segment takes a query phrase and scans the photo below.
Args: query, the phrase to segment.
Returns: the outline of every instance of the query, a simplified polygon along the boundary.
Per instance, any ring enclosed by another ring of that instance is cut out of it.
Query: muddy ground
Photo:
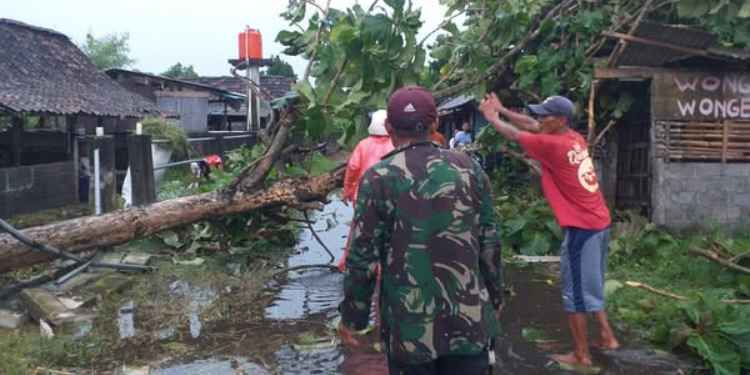
[[[92,335],[102,338],[102,349],[86,369],[56,368],[71,373],[123,373],[123,367],[134,374],[149,370],[151,374],[386,374],[384,355],[378,352],[375,338],[371,338],[367,349],[354,352],[340,346],[334,330],[338,317],[337,306],[342,297],[342,275],[325,270],[285,273],[273,279],[270,275],[285,267],[327,263],[330,257],[307,230],[302,230],[297,245],[288,257],[259,259],[247,270],[239,272],[232,268],[212,268],[211,264],[193,265],[171,265],[168,256],[156,262],[163,270],[148,276],[134,276],[136,282],[128,290],[100,302]],[[582,372],[572,369],[562,369],[549,360],[548,354],[570,350],[569,337],[564,324],[554,264],[527,266],[515,264],[506,274],[509,297],[503,315],[503,335],[498,339],[496,352],[498,361],[494,374],[564,374]],[[629,340],[628,332],[620,332],[625,344],[623,349],[612,352],[594,352],[596,369],[584,373],[619,374],[684,374],[701,368],[674,355],[650,349],[647,345]],[[315,229],[337,258],[341,255],[353,210],[334,198],[315,218]],[[25,334],[33,334],[39,329],[30,323],[24,330]]]

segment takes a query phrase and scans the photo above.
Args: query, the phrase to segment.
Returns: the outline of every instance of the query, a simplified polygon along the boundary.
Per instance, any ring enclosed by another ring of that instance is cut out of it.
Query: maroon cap
[[[420,133],[428,131],[437,118],[437,110],[434,98],[431,92],[424,88],[417,86],[408,86],[399,89],[391,95],[387,108],[388,116],[388,122],[395,128],[403,130],[414,131]]]

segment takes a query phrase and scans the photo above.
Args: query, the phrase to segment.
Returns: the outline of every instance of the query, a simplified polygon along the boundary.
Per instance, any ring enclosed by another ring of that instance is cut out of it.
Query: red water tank
[[[262,59],[263,56],[262,51],[262,37],[260,31],[246,27],[246,30],[240,33],[238,38],[239,44],[239,60],[256,59]]]

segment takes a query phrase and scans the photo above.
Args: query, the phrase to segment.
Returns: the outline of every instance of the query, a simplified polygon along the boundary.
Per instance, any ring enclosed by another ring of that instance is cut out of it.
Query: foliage
[[[154,140],[167,140],[166,146],[173,152],[173,158],[180,159],[185,159],[189,156],[191,148],[189,144],[184,130],[170,123],[166,119],[155,117],[147,117],[142,122],[144,134],[151,135]]]
[[[694,20],[707,29],[718,34],[721,38],[721,42],[726,46],[750,46],[750,0],[680,0],[677,5],[677,12],[679,17]]]
[[[645,218],[634,211],[626,211],[622,215],[621,221],[616,222],[613,226],[609,248],[610,263],[615,265],[631,262],[649,261],[649,257],[659,251],[662,251],[671,247],[677,246],[677,241],[669,234],[660,230],[652,223]]]
[[[279,33],[276,40],[286,46],[285,53],[294,56],[302,56],[313,61],[309,76],[317,83],[313,85],[305,76],[294,89],[303,97],[306,107],[302,117],[296,125],[297,131],[303,132],[310,139],[321,139],[331,124],[340,124],[346,128],[345,142],[353,136],[367,113],[378,108],[383,108],[390,93],[402,85],[418,83],[425,64],[426,51],[416,38],[422,24],[420,11],[414,9],[410,0],[388,0],[373,9],[364,9],[359,3],[344,11],[332,8],[326,13],[316,11],[310,14],[312,9],[306,1],[290,0],[288,10],[281,15],[293,26],[302,29],[284,30]]]
[[[169,68],[160,75],[167,77],[177,79],[195,79],[200,77],[195,71],[193,65],[184,65],[179,62],[169,67]]]
[[[738,374],[740,366],[750,367],[750,325],[750,306],[724,304],[723,299],[747,298],[746,289],[747,277],[721,269],[719,265],[688,255],[687,248],[710,248],[711,244],[720,243],[729,254],[740,254],[750,243],[750,238],[743,236],[731,238],[718,231],[680,236],[664,232],[633,213],[624,213],[625,223],[617,223],[612,233],[610,266],[612,270],[610,277],[623,280],[635,280],[688,297],[687,302],[650,295],[644,296],[643,291],[626,288],[618,289],[610,300],[610,310],[617,320],[623,320],[647,338],[670,349],[686,349],[699,356],[718,374]]]
[[[279,56],[276,55],[271,57],[272,64],[260,73],[264,76],[279,76],[288,77],[297,80],[297,76],[294,71],[293,67]]]
[[[627,32],[646,4],[646,0],[562,1],[541,0],[440,0],[449,10],[445,17],[465,13],[463,26],[450,22],[444,24],[443,33],[432,47],[430,55],[434,60],[429,70],[439,75],[437,89],[447,89],[459,83],[470,82],[470,86],[463,90],[478,97],[489,90],[499,91],[501,98],[528,101],[535,101],[550,95],[566,95],[578,103],[578,113],[584,113],[591,86],[594,67],[608,49],[607,39],[601,32],[610,31]],[[651,9],[645,14],[644,20],[695,26],[717,34],[723,46],[741,48],[750,46],[750,3],[746,0],[680,0],[676,1],[653,1]],[[597,121],[602,127],[612,120],[621,118],[633,102],[615,92],[597,96],[610,101],[597,110]],[[549,12],[562,6],[556,14]],[[532,40],[527,39],[531,35],[537,35]],[[500,60],[506,64],[497,65]]]
[[[541,195],[530,190],[526,195],[501,195],[496,197],[495,204],[497,214],[500,219],[502,242],[505,246],[514,249],[518,254],[536,256],[557,254],[560,248],[562,237],[562,232],[555,219],[553,214],[546,201]],[[501,190],[496,187],[495,191]]]
[[[129,57],[130,52],[129,41],[129,33],[119,33],[108,34],[98,38],[97,38],[91,32],[87,33],[85,42],[79,47],[89,58],[99,70],[104,70],[116,68],[128,68],[134,64],[135,60]]]
[[[287,219],[296,214],[284,208],[271,209],[228,216],[213,220],[197,223],[177,230],[160,233],[157,238],[163,243],[185,257],[195,257],[205,255],[218,255],[222,261],[247,265],[252,258],[265,254],[278,253],[291,247],[296,240],[297,226]],[[217,191],[227,186],[239,176],[247,166],[256,162],[265,155],[266,148],[263,144],[250,147],[246,146],[227,152],[223,170],[212,169],[210,181],[202,182],[196,190],[187,186],[194,180],[190,174],[178,174],[173,176],[174,180],[164,183],[160,197],[171,197],[191,193]],[[273,170],[267,181],[272,182],[284,177],[314,176],[325,173],[336,167],[336,163],[316,152],[301,165],[288,165]]]

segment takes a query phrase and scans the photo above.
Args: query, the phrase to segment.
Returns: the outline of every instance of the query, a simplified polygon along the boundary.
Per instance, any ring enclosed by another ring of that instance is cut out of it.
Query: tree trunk
[[[239,190],[231,195],[215,192],[169,200],[146,207],[138,207],[117,211],[100,216],[85,217],[28,229],[23,232],[34,241],[53,246],[74,253],[90,250],[95,248],[122,244],[135,239],[207,219],[251,211],[263,208],[282,205],[299,205],[306,202],[325,200],[328,194],[343,182],[343,168],[340,167],[328,174],[308,179],[289,179],[278,182],[266,189],[251,193],[246,193]],[[0,239],[0,273],[52,260],[50,256],[30,249],[7,234],[1,234]]]

